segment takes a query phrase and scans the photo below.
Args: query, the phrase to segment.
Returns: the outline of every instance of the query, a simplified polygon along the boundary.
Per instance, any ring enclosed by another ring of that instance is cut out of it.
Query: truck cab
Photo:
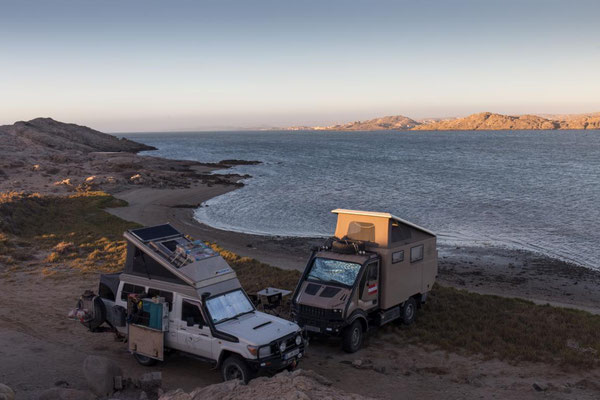
[[[295,321],[307,331],[316,334],[341,336],[343,348],[348,352],[356,352],[362,345],[364,334],[370,327],[379,326],[400,318],[408,325],[414,321],[418,306],[425,301],[437,274],[436,236],[429,231],[387,213],[337,209],[332,211],[338,215],[335,236],[329,239],[319,248],[313,250],[292,298],[292,310]]]
[[[295,323],[257,310],[241,286],[233,270],[220,255],[200,241],[193,241],[167,224],[127,231],[124,235],[128,244],[125,268],[120,274],[101,275],[98,294],[87,307],[81,304],[90,314],[85,322],[90,329],[106,323],[128,338],[129,349],[141,365],[151,365],[164,358],[166,353],[175,351],[190,355],[220,368],[224,380],[240,379],[246,382],[259,371],[274,372],[295,367],[304,354],[306,341],[299,326]]]

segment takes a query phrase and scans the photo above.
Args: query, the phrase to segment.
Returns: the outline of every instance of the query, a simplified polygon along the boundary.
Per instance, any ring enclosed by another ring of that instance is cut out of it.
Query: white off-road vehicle
[[[257,310],[242,288],[233,270],[221,256],[203,243],[189,239],[169,224],[126,231],[124,235],[128,243],[126,264],[122,273],[101,276],[98,294],[87,293],[82,296],[76,314],[83,324],[94,331],[105,323],[127,337],[129,349],[142,365],[151,365],[172,351],[182,352],[211,363],[221,369],[224,380],[240,379],[246,382],[256,373],[262,371],[276,371],[295,368],[304,353],[307,342],[297,324]]]

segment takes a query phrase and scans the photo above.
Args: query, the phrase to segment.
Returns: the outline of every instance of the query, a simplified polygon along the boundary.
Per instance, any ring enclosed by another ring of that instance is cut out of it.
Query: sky
[[[600,111],[600,1],[511,0],[443,1],[412,0],[408,1],[311,1],[295,0],[251,1],[55,0],[0,0],[0,125],[42,116],[82,124],[108,132],[163,131],[229,129],[303,125],[323,125],[400,114],[415,118],[458,116],[484,111],[515,114],[530,113],[583,113]]]

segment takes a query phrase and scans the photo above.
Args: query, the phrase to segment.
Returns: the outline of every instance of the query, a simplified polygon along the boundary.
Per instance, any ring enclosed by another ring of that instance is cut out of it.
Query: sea
[[[442,245],[495,246],[528,250],[596,269],[600,268],[600,131],[389,131],[367,132],[307,131],[241,131],[235,132],[133,133],[121,135],[159,148],[145,153],[168,158],[215,162],[225,159],[258,160],[263,164],[238,166],[221,172],[251,175],[240,189],[209,200],[195,211],[195,218],[202,223],[221,229],[263,235],[312,237],[333,235],[336,219],[331,210],[341,208],[388,212],[436,232]]]

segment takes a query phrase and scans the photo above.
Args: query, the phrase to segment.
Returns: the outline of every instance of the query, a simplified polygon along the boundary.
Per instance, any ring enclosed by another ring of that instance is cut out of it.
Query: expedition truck
[[[127,337],[129,349],[140,364],[149,365],[163,359],[166,353],[177,351],[211,363],[220,369],[224,380],[240,379],[246,382],[257,372],[293,369],[304,354],[306,343],[299,325],[272,315],[257,311],[240,284],[234,271],[220,255],[200,241],[192,241],[169,224],[126,231],[124,235],[127,242],[127,253],[125,267],[121,273],[101,275],[98,294],[87,292],[82,296],[74,315],[93,332],[105,323]]]
[[[292,297],[292,314],[295,321],[309,333],[342,336],[342,348],[349,353],[355,352],[362,346],[364,335],[369,328],[383,325],[399,318],[408,325],[414,321],[417,309],[425,300],[434,283],[437,273],[437,261],[436,236],[430,231],[387,213],[337,209],[332,212],[338,215],[335,236],[327,240],[323,246],[314,249]]]

